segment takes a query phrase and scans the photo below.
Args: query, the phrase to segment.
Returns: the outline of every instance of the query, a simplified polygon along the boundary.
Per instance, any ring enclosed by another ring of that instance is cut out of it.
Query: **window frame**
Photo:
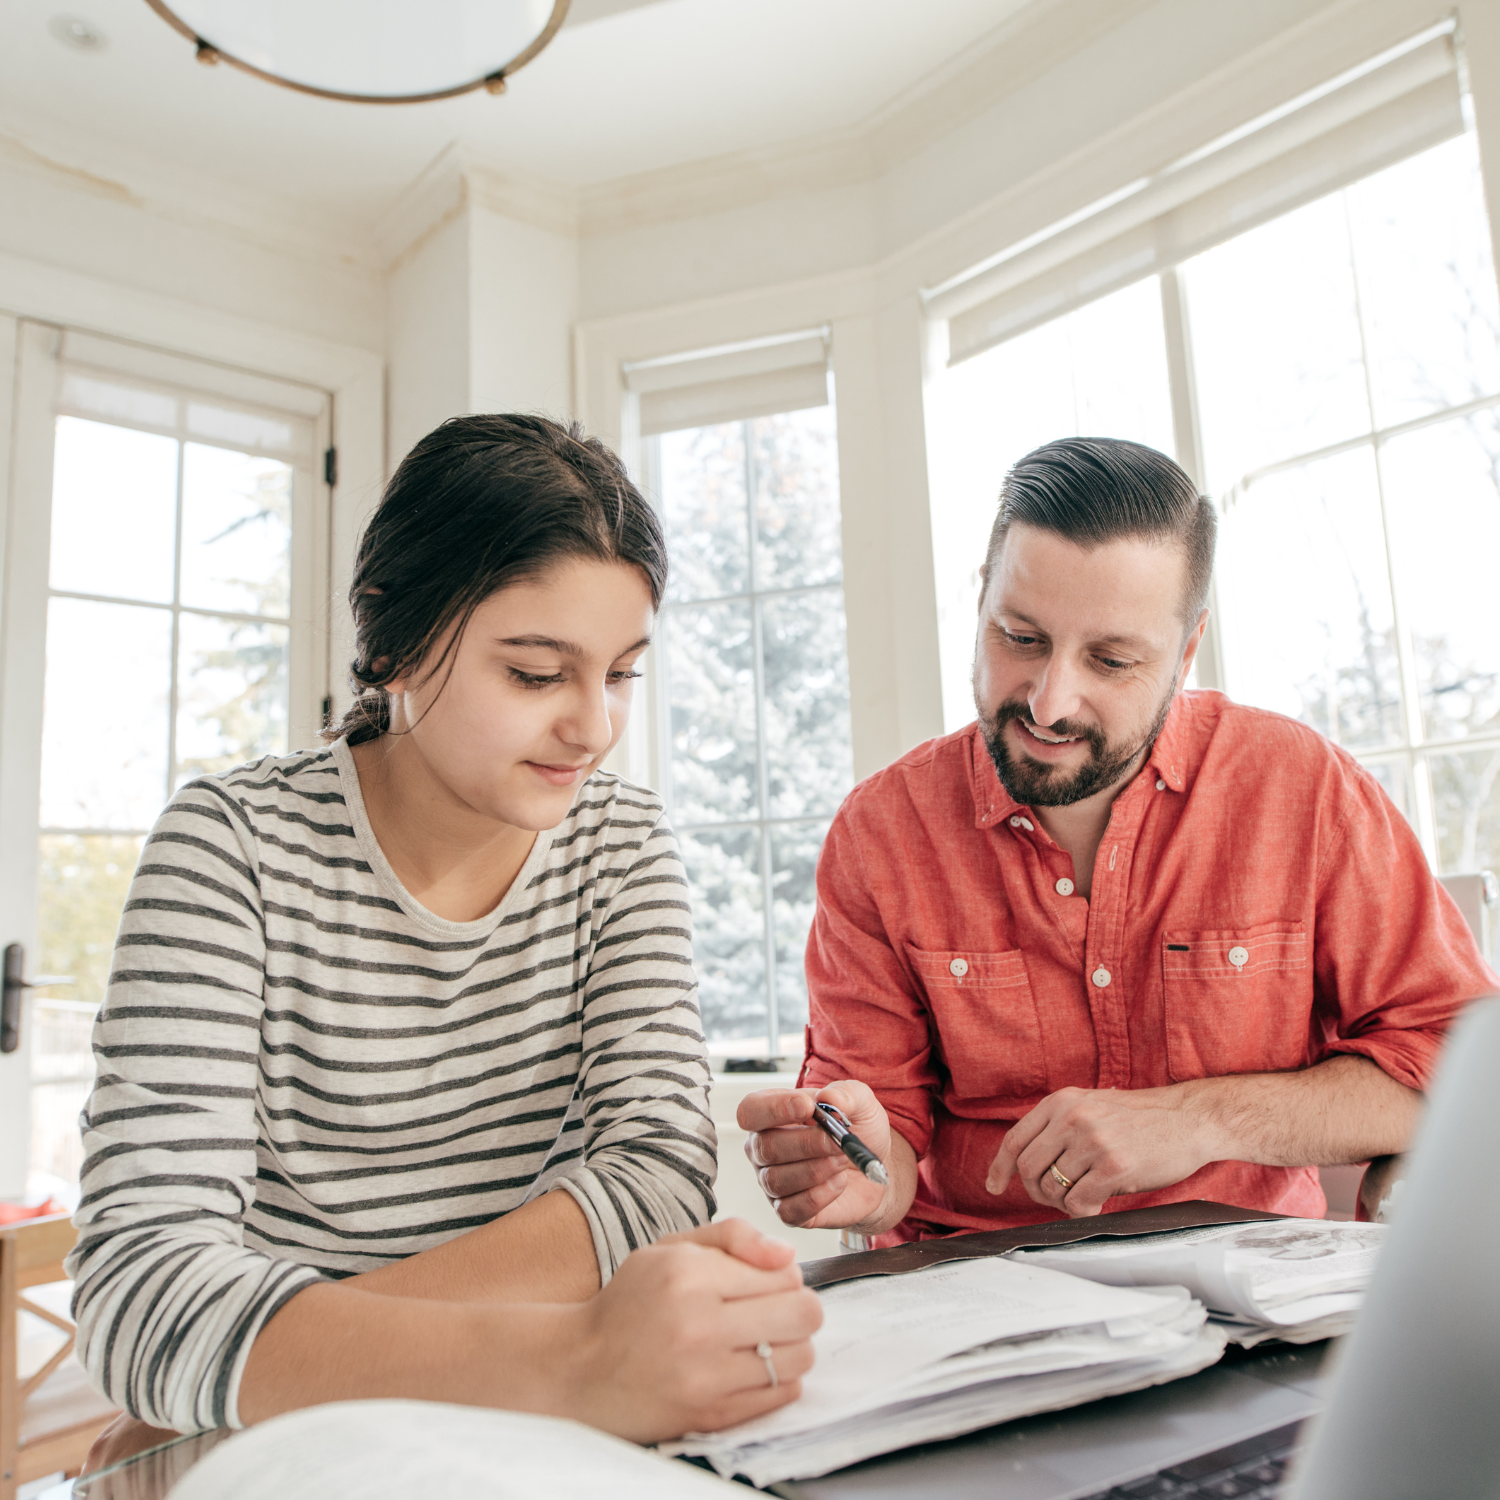
[[[772,829],[827,826],[837,809],[822,814],[779,817],[770,815],[770,760],[767,744],[763,614],[766,601],[820,594],[836,595],[843,610],[846,578],[841,543],[838,576],[818,584],[760,588],[756,538],[757,475],[752,425],[757,418],[784,414],[777,410],[728,419],[742,427],[748,549],[745,590],[739,592],[676,602],[663,600],[645,670],[646,716],[651,724],[648,755],[651,784],[657,788],[676,836],[741,830],[753,830],[757,840],[761,897],[762,945],[766,1007],[765,1056],[782,1056],[784,1042],[778,981]],[[675,610],[734,603],[750,606],[756,737],[755,754],[757,815],[714,822],[681,822],[676,818],[672,768],[671,683],[669,652]],[[661,439],[665,432],[640,438],[640,470],[648,497],[660,508],[662,498]],[[747,1037],[717,1042],[708,1037],[710,1051],[716,1055],[761,1056]],[[831,399],[825,403],[837,421],[837,409]]]
[[[1451,74],[1459,105],[1450,117],[1457,127],[1444,127],[1432,111],[1414,120],[1405,142],[1339,180],[1279,203],[1273,212],[1248,216],[1232,234],[1181,245],[1179,252],[1159,255],[1136,274],[1089,282],[1088,269],[1100,248],[1091,242],[1074,256],[1051,247],[1087,231],[1091,210],[1062,222],[1055,236],[1045,232],[1024,243],[1017,259],[1031,254],[1036,260],[1036,275],[1008,282],[994,304],[1046,305],[1045,315],[1018,316],[1002,338],[969,344],[950,366],[1004,347],[1012,339],[1139,282],[1156,278],[1161,298],[1176,460],[1206,493],[1206,469],[1198,409],[1192,327],[1181,267],[1207,250],[1423,152],[1476,132],[1461,65]],[[1405,776],[1407,815],[1434,872],[1441,868],[1429,759],[1436,755],[1500,750],[1500,730],[1457,740],[1429,740],[1424,737],[1420,692],[1411,637],[1405,621],[1398,571],[1393,560],[1382,451],[1386,444],[1407,434],[1500,406],[1500,391],[1384,427],[1377,426],[1372,405],[1369,430],[1335,444],[1287,457],[1238,477],[1224,494],[1210,496],[1223,516],[1231,504],[1242,503],[1257,481],[1342,453],[1370,447],[1374,456],[1397,641],[1403,744],[1352,753],[1362,766],[1401,765]],[[959,277],[923,295],[933,324],[943,330],[985,307],[978,294],[963,288],[993,283],[998,273],[983,262],[973,275]],[[1227,688],[1216,582],[1210,582],[1208,627],[1194,668],[1197,686]],[[1459,44],[1451,20],[1437,23],[1350,76],[1366,77],[1388,56],[1404,66],[1420,53],[1431,59],[1439,47]],[[1361,348],[1368,372],[1368,327],[1360,305]],[[1105,220],[1114,205],[1107,198],[1098,212]],[[1169,246],[1171,235],[1161,233],[1158,248]],[[1064,284],[1073,288],[1071,296],[1055,295]],[[1227,185],[1216,182],[1212,190],[1222,197]],[[1195,161],[1209,154],[1212,146],[1190,156]],[[1003,269],[1009,256],[991,257]]]

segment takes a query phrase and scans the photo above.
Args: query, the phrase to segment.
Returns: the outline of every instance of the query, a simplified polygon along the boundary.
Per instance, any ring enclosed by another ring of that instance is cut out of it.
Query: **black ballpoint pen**
[[[814,1122],[839,1146],[845,1156],[870,1181],[882,1187],[888,1184],[888,1175],[879,1158],[854,1134],[848,1117],[836,1107],[823,1102],[815,1102],[814,1107]]]

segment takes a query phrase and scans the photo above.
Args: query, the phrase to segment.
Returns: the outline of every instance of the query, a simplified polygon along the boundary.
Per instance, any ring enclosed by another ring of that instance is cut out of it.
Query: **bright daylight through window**
[[[293,464],[311,447],[311,427],[298,419],[256,413],[79,371],[64,373],[55,442],[42,748],[37,970],[75,977],[72,987],[43,992],[31,1011],[32,1172],[75,1182],[82,1151],[76,1119],[94,1074],[89,1033],[109,972],[116,929],[144,837],[171,793],[187,779],[288,749]]]
[[[834,410],[826,406],[664,434],[652,440],[652,470],[668,536],[673,571],[653,657],[659,783],[683,850],[693,899],[694,943],[704,1024],[713,1050],[720,1055],[799,1053],[807,1006],[802,957],[814,904],[814,870],[828,821],[852,782]]]
[[[1215,594],[1225,688],[1236,700],[1300,717],[1360,757],[1414,824],[1439,874],[1500,867],[1500,645],[1490,573],[1500,548],[1500,317],[1475,140],[1464,134],[1228,241],[1170,271],[1187,306],[1180,367],[1191,372],[1207,490],[1223,509]],[[951,728],[972,718],[968,679],[978,562],[1004,469],[1038,442],[1070,433],[1127,437],[1173,452],[1174,422],[1161,279],[1151,277],[950,369],[938,382],[929,416],[944,634],[945,709]]]

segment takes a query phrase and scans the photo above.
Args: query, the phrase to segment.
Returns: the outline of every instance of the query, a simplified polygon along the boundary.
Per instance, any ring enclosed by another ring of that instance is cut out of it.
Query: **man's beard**
[[[1062,737],[1074,737],[1089,744],[1090,756],[1075,772],[1063,773],[1060,769],[1025,756],[1013,756],[1004,738],[1005,726],[1012,720],[1037,728],[1027,704],[1020,700],[1005,700],[990,718],[980,717],[980,729],[1002,785],[1016,803],[1033,807],[1058,807],[1077,803],[1115,784],[1157,737],[1169,712],[1177,687],[1175,678],[1144,737],[1128,747],[1112,747],[1101,729],[1077,725],[1064,719],[1048,726],[1049,732]]]

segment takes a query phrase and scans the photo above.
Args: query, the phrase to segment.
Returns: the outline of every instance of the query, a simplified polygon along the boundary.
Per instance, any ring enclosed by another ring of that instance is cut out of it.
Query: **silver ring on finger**
[[[1074,1184],[1074,1180],[1067,1177],[1059,1170],[1055,1161],[1049,1169],[1050,1174],[1066,1193]]]
[[[776,1388],[779,1384],[779,1378],[773,1362],[773,1348],[769,1342],[763,1340],[755,1346],[755,1352],[762,1360],[766,1369],[769,1387]]]

